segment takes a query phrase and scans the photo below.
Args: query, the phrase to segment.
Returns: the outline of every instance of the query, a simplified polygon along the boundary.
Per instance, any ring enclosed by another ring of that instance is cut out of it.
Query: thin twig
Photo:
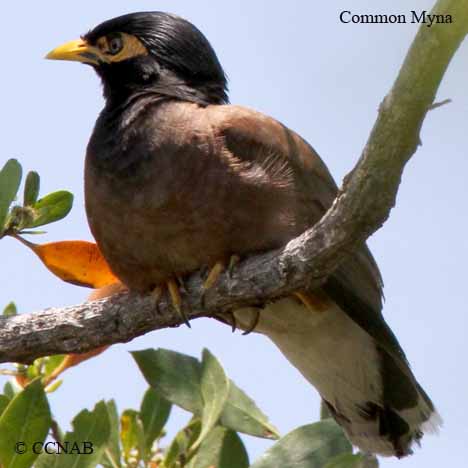
[[[430,107],[429,105],[428,111],[430,111],[445,105],[450,103],[453,101],[450,99],[445,99],[445,100],[438,102],[433,103]]]

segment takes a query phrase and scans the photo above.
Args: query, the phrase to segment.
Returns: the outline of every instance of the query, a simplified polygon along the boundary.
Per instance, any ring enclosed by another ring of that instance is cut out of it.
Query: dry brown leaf
[[[93,288],[99,288],[119,282],[115,275],[111,271],[106,261],[95,243],[84,241],[66,241],[54,242],[43,244],[35,244],[17,236],[17,239],[30,248],[42,261],[47,268],[55,275],[67,282],[76,285]]]
[[[112,272],[96,244],[88,241],[62,241],[43,244],[35,244],[28,241],[19,236],[14,236],[21,242],[32,250],[52,273],[64,281],[76,285],[93,288],[95,290],[87,297],[90,301],[104,298],[125,290],[125,287]],[[109,346],[102,346],[86,353],[66,355],[61,363],[45,380],[44,384],[48,385],[66,370],[100,354],[106,350]]]

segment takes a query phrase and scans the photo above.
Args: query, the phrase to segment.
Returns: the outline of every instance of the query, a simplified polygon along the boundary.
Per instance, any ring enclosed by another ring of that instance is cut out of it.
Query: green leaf
[[[44,359],[44,363],[43,372],[45,376],[49,376],[63,361],[65,359],[66,355],[60,354],[62,355],[55,355],[49,356]]]
[[[10,302],[4,309],[3,312],[3,316],[5,317],[9,317],[17,315],[17,308],[14,302]]]
[[[229,429],[217,426],[208,434],[201,444],[196,454],[189,464],[188,468],[209,468],[213,467],[220,468],[246,468],[250,465],[247,453],[243,443],[237,433]]]
[[[222,367],[217,359],[206,349],[204,349],[202,355],[201,391],[203,402],[203,408],[201,418],[202,429],[199,437],[192,448],[194,450],[199,446],[202,441],[218,422],[225,405],[229,392],[229,381]]]
[[[41,381],[38,378],[26,387],[12,399],[0,417],[0,459],[4,468],[28,468],[31,466],[38,455],[31,450],[27,450],[24,454],[17,454],[14,449],[17,442],[24,442],[26,447],[30,447],[35,442],[43,442],[47,435],[51,422],[51,418],[49,406]]]
[[[200,434],[201,428],[201,421],[197,418],[193,418],[186,427],[179,431],[167,449],[165,455],[163,465],[166,468],[178,468],[182,465],[185,465],[188,451]],[[178,460],[181,464],[177,465]]]
[[[119,417],[115,401],[111,400],[106,403],[110,425],[110,436],[106,447],[100,463],[102,464],[104,468],[121,468],[120,432],[119,430],[120,424]]]
[[[21,390],[12,383],[12,381],[7,381],[4,386],[3,393],[11,400],[15,397],[17,393],[19,393]]]
[[[57,191],[46,196],[37,201],[33,206],[34,214],[34,220],[28,225],[23,228],[32,228],[51,223],[59,220],[65,217],[71,209],[73,204],[73,195],[67,191]]]
[[[7,218],[6,225],[7,229],[9,229],[14,232],[23,232],[23,227],[31,225],[34,219],[35,213],[32,207],[28,206],[25,207],[16,205],[11,208],[11,209],[9,214]]]
[[[10,401],[10,399],[5,395],[1,395],[0,393],[0,415],[2,414],[5,409],[8,405]]]
[[[42,452],[38,457],[35,462],[34,464],[34,468],[54,468],[55,466],[55,456]]]
[[[278,439],[280,436],[278,431],[269,421],[266,415],[260,410],[252,399],[242,390],[231,381],[230,386],[228,399],[221,416],[220,421],[221,425],[239,432],[245,433],[253,436],[271,439]]]
[[[201,364],[197,359],[183,354],[168,350],[162,349],[150,349],[141,351],[131,352],[145,378],[152,387],[165,398],[176,405],[190,412],[197,414],[201,414],[203,405],[200,388],[201,374]]]
[[[361,457],[361,461],[359,465],[358,464],[356,468],[379,468],[379,462],[378,457],[374,455],[369,453],[364,453],[360,452],[356,455],[358,455]]]
[[[261,456],[250,468],[272,468],[283,467],[306,468],[323,468],[329,460],[338,455],[345,453],[352,453],[352,447],[350,443],[346,438],[341,428],[331,419],[327,419],[310,425],[303,426],[294,430],[282,438]]]
[[[169,417],[171,409],[171,403],[157,393],[151,386],[145,393],[140,410],[140,418],[143,424],[144,432],[144,443],[146,452],[145,457],[150,454],[153,443],[160,436],[165,425]]]
[[[54,460],[51,455],[48,454],[44,452],[42,452],[36,459],[34,463],[34,468],[53,468],[54,466]]]
[[[363,455],[359,454],[344,453],[333,458],[327,462],[324,468],[360,468],[364,460]]]
[[[3,232],[10,205],[14,200],[17,194],[21,180],[22,174],[22,168],[18,161],[14,159],[9,159],[0,172],[0,235]]]
[[[43,358],[41,358],[33,362],[35,363],[28,366],[27,365],[26,372],[26,376],[28,380],[32,380],[40,376],[40,371],[41,373],[42,368],[40,364],[43,360]]]
[[[18,234],[25,235],[42,235],[47,233],[47,231],[35,231],[37,230],[30,231],[26,230],[22,230],[18,232],[20,233]]]
[[[40,177],[38,173],[34,171],[30,171],[27,175],[25,182],[24,193],[24,206],[30,206],[35,204],[38,198],[40,186]]]
[[[145,452],[144,447],[144,433],[143,426],[137,411],[131,409],[127,409],[122,414],[120,419],[121,431],[120,436],[122,444],[123,454],[125,460],[129,460],[133,451],[137,451],[140,460]]]
[[[81,411],[72,421],[73,432],[67,432],[64,438],[68,443],[68,454],[63,452],[59,455],[49,456],[54,459],[53,468],[95,468],[101,458],[110,436],[110,425],[107,407],[105,401],[100,401],[91,412],[86,409]],[[92,443],[92,454],[89,448],[88,443]]]
[[[203,405],[201,390],[201,379],[202,367],[199,360],[183,354],[163,349],[148,349],[141,351],[133,352],[132,354],[149,385],[165,398],[180,407],[197,415],[201,416]],[[272,439],[277,439],[279,435],[277,430],[249,397],[230,380],[228,399],[221,415],[220,422],[225,427],[255,436]]]
[[[50,394],[53,393],[60,388],[63,383],[63,380],[61,379],[54,381],[45,388],[46,393]]]

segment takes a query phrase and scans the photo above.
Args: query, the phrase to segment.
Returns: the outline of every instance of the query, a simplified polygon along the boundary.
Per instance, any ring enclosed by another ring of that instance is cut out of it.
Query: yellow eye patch
[[[126,33],[120,33],[110,36],[105,36],[101,37],[97,40],[96,45],[102,54],[104,55],[107,62],[118,62],[136,57],[137,56],[148,55],[148,52],[146,48],[137,37]]]

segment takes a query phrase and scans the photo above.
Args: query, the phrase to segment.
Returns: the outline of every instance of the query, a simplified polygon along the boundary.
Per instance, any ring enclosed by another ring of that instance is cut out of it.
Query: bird
[[[282,247],[318,222],[335,200],[339,189],[324,162],[310,144],[279,121],[254,110],[229,103],[227,77],[210,42],[195,25],[176,15],[158,11],[131,13],[105,21],[77,39],[51,50],[46,59],[78,61],[93,68],[102,81],[105,106],[99,115],[86,150],[85,167],[85,206],[90,229],[111,270],[131,292],[150,293],[167,284],[176,305],[178,280],[202,268],[212,268],[206,286],[210,288],[219,273],[235,259]],[[320,288],[303,290],[257,307],[243,307],[230,314],[240,328],[266,335],[317,390],[330,413],[353,444],[366,453],[400,457],[409,455],[425,433],[436,430],[441,420],[431,400],[415,378],[405,354],[383,316],[383,283],[379,269],[365,242],[339,265]]]

